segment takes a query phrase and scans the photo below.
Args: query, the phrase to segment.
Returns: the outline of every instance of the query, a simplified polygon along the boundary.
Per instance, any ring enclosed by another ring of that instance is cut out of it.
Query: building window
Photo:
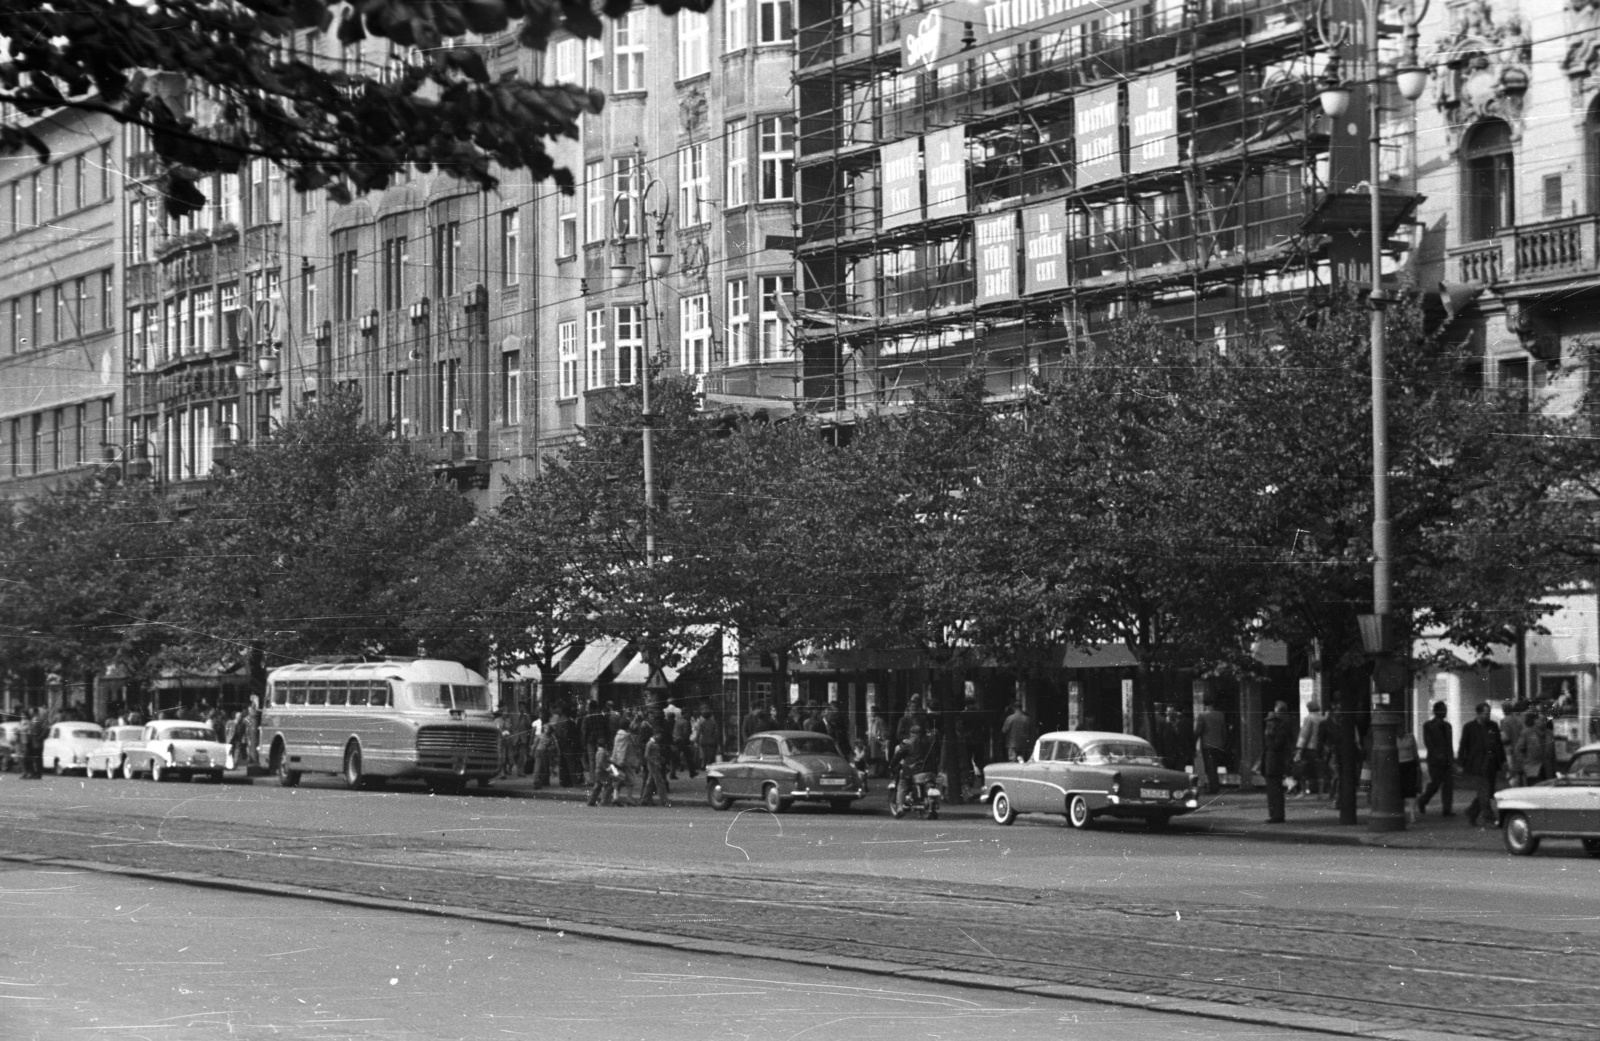
[[[759,43],[764,44],[787,43],[793,41],[793,0],[758,0],[759,24]]]
[[[727,123],[726,146],[726,172],[725,205],[729,207],[744,206],[748,200],[748,129],[746,120],[737,120]]]
[[[1514,167],[1510,127],[1500,119],[1481,121],[1470,130],[1461,150],[1464,240],[1473,241],[1491,238],[1515,225],[1514,192]]]
[[[440,430],[446,432],[462,429],[462,419],[461,410],[457,406],[460,360],[450,359],[437,363],[437,399],[439,403]]]
[[[748,48],[748,0],[726,0],[723,6],[724,14],[725,50],[729,53]]]
[[[604,70],[605,51],[603,39],[592,38],[585,41],[585,57],[587,73],[585,86],[592,90],[605,91]]]
[[[566,321],[558,324],[558,399],[570,399],[576,397],[578,390],[578,370],[579,362],[576,338],[576,321]]]
[[[643,349],[643,329],[644,311],[641,305],[615,307],[615,322],[614,326],[616,367],[615,385],[633,385],[637,380],[641,356]]]
[[[358,251],[351,249],[335,253],[334,261],[334,299],[335,320],[348,321],[355,317],[357,307]]]
[[[748,284],[747,279],[736,279],[729,282],[727,288],[727,330],[728,364],[733,365],[747,364],[750,360],[749,343],[750,312]]]
[[[461,236],[459,222],[452,221],[435,226],[434,234],[435,292],[441,301],[457,293],[459,286],[459,264],[461,249]]]
[[[644,60],[646,48],[645,15],[643,11],[633,11],[615,20],[613,27],[613,56],[614,66],[613,89],[617,94],[644,90]]]
[[[385,240],[382,247],[382,306],[385,311],[395,311],[404,308],[404,272],[407,259],[407,236],[397,236]]]
[[[557,257],[571,257],[577,253],[578,235],[576,201],[574,196],[558,192],[557,197],[558,218],[557,227]]]
[[[681,227],[694,227],[707,223],[709,219],[709,181],[705,163],[706,147],[702,142],[685,146],[679,153],[679,214]]]
[[[789,317],[788,297],[793,291],[793,280],[791,276],[762,276],[760,280],[761,300],[761,361],[772,361],[786,357],[791,353],[785,332]]]
[[[794,164],[794,137],[793,116],[778,116],[760,120],[760,139],[761,201],[789,200],[793,198]]]
[[[586,389],[592,390],[607,386],[605,367],[607,344],[605,334],[605,313],[600,310],[593,310],[586,313],[585,319],[586,329],[587,368],[586,373]]]
[[[582,72],[582,41],[574,36],[554,42],[552,46],[552,78],[556,83],[573,84],[579,83]]]
[[[1558,219],[1562,216],[1563,202],[1563,179],[1560,173],[1544,175],[1542,186],[1542,194],[1543,200],[1542,215],[1545,220]]]
[[[501,352],[500,389],[505,425],[516,425],[521,423],[521,379],[520,350]]]
[[[684,297],[680,301],[680,343],[681,347],[680,366],[685,374],[697,376],[706,374],[710,368],[710,330],[709,297],[705,294]]]
[[[603,242],[606,237],[606,207],[607,193],[605,189],[604,166],[603,162],[597,161],[586,164],[584,188],[585,194],[585,243]]]
[[[520,230],[520,212],[516,209],[509,209],[501,213],[500,230],[502,285],[513,286],[520,282],[520,261],[519,252]]]
[[[215,317],[215,295],[213,290],[208,289],[191,294],[193,303],[196,345],[199,351],[211,351],[219,346],[216,334]]]
[[[400,437],[404,432],[405,400],[404,402],[406,374],[405,370],[387,372],[385,377],[384,400],[384,413],[392,437]]]
[[[708,24],[708,15],[683,9],[672,19],[676,24],[678,36],[678,79],[685,79],[709,73]]]
[[[100,298],[100,328],[108,330],[113,327],[114,276],[112,270],[101,271],[99,292]]]
[[[613,218],[615,223],[614,232],[618,238],[630,238],[637,234],[634,224],[635,188],[636,160],[631,157],[621,157],[613,160],[613,185],[614,189]]]
[[[312,265],[306,265],[301,268],[300,278],[301,282],[300,305],[300,330],[302,334],[308,336],[312,335],[317,322],[316,305],[317,284],[316,279],[316,268]],[[224,310],[228,310],[224,302]]]

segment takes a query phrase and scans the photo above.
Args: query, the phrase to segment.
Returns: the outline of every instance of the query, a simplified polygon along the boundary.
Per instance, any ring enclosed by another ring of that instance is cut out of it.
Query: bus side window
[[[373,684],[370,691],[370,704],[379,707],[391,707],[394,703],[391,687],[388,681],[379,681]]]
[[[368,704],[368,689],[370,684],[359,680],[349,683],[348,702],[350,706],[364,706]]]
[[[289,689],[289,704],[294,705],[302,705],[306,703],[307,689],[307,684],[303,681],[291,683]]]
[[[347,701],[348,687],[343,683],[334,682],[330,685],[328,693],[328,704],[340,706],[345,705]]]
[[[308,681],[308,705],[326,705],[328,695],[328,681]]]
[[[275,705],[284,705],[287,701],[287,693],[286,686],[281,683],[273,686],[271,696],[271,703]]]

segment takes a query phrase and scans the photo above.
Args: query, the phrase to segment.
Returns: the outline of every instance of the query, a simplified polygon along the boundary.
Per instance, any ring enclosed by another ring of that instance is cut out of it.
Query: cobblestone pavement
[[[1590,937],[1492,926],[1223,905],[1134,903],[1000,886],[950,886],[848,874],[789,879],[771,870],[708,874],[686,865],[586,862],[474,845],[467,839],[337,835],[241,821],[220,838],[214,824],[175,817],[71,807],[39,820],[12,813],[0,829],[0,856],[104,863],[161,875],[170,872],[384,899],[437,909],[473,909],[538,926],[549,920],[696,941],[764,944],[822,964],[841,959],[984,975],[1010,985],[1067,984],[1239,1009],[1346,1017],[1369,1034],[1420,1038],[1432,1032],[1500,1038],[1593,1039],[1600,1019],[1600,950]]]

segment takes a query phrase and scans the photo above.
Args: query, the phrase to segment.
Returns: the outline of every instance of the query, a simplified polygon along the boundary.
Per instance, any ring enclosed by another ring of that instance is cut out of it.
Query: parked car
[[[53,725],[48,731],[43,745],[42,762],[45,769],[51,770],[58,776],[69,770],[86,769],[89,755],[103,740],[102,728],[92,723],[74,722],[63,722]]]
[[[0,723],[0,772],[8,772],[14,769],[20,769],[23,753],[24,731],[27,724],[18,721]]]
[[[124,725],[107,728],[104,733],[102,742],[91,751],[86,766],[87,775],[92,776],[98,771],[103,771],[108,779],[122,772],[127,752],[133,748],[143,749],[145,728],[138,725]]]
[[[1531,786],[1505,789],[1495,794],[1493,799],[1507,849],[1515,855],[1530,855],[1536,852],[1544,838],[1578,838],[1589,855],[1600,857],[1600,743],[1585,745],[1574,754],[1563,772],[1554,779]]]
[[[159,782],[172,775],[187,779],[198,773],[205,773],[220,783],[225,770],[232,767],[231,752],[227,745],[216,740],[214,730],[206,723],[193,721],[161,720],[144,726],[143,741],[127,749],[123,763],[123,777],[130,779],[142,773]]]
[[[1154,828],[1164,827],[1172,818],[1199,807],[1195,781],[1189,774],[1164,768],[1156,751],[1147,741],[1132,735],[1093,731],[1057,731],[1040,736],[1027,763],[1000,762],[984,767],[980,800],[988,803],[995,822],[1010,825],[1020,813],[1064,814],[1072,827],[1085,830],[1101,817],[1141,819]]]
[[[741,753],[731,762],[713,764],[706,770],[708,802],[714,809],[727,810],[739,799],[759,799],[770,812],[782,812],[796,801],[821,802],[840,812],[867,794],[866,778],[841,755],[833,739],[813,731],[770,731],[750,737]]]

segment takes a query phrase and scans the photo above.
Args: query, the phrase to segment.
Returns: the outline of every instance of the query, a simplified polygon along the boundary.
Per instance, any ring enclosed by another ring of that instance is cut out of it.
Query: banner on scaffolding
[[[960,125],[924,136],[924,161],[927,190],[927,218],[931,220],[946,217],[962,216],[968,213],[965,127]]]
[[[974,225],[977,260],[977,304],[1017,299],[1017,224],[1015,211],[976,219]]]
[[[1067,215],[1060,202],[1026,208],[1022,212],[1024,259],[1023,293],[1030,294],[1065,288],[1070,284],[1066,247]]]
[[[1174,70],[1131,81],[1128,88],[1129,173],[1136,174],[1172,167],[1179,162],[1177,127],[1177,75]]]
[[[1074,100],[1076,156],[1076,188],[1081,189],[1121,175],[1119,87],[1112,85],[1077,95]]]
[[[881,176],[881,228],[886,230],[918,223],[923,219],[921,183],[921,170],[920,139],[914,138],[882,146],[880,150]]]

